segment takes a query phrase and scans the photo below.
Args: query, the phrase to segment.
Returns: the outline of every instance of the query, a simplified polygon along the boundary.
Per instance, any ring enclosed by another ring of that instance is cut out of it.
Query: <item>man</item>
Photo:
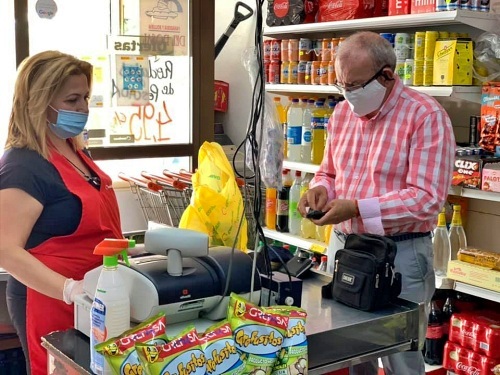
[[[374,32],[359,32],[347,38],[339,47],[335,64],[337,85],[346,100],[338,104],[328,123],[328,138],[322,164],[299,203],[299,211],[304,217],[309,209],[327,212],[321,219],[312,221],[318,225],[336,224],[328,250],[328,269],[331,273],[335,251],[344,245],[346,233],[371,233],[389,236],[397,243],[396,270],[402,273],[402,291],[400,298],[428,304],[435,290],[431,233],[435,226],[438,213],[444,205],[451,179],[455,148],[455,142],[451,122],[445,110],[433,98],[406,87],[394,72],[396,57],[391,44]],[[425,374],[424,363],[420,350],[392,355],[382,359],[386,375],[394,374],[398,375]],[[367,362],[351,368],[351,374],[377,374],[377,363]]]

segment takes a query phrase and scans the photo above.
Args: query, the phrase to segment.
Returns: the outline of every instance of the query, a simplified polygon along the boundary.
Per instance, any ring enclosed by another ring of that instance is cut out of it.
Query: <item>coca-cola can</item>
[[[281,41],[276,39],[273,39],[271,43],[271,61],[280,61],[281,55]]]
[[[269,78],[268,82],[272,84],[279,84],[280,82],[280,65],[279,61],[271,61],[269,68]]]
[[[270,60],[271,58],[271,40],[267,39],[268,40],[264,40],[264,49],[263,53],[264,57],[264,60]]]

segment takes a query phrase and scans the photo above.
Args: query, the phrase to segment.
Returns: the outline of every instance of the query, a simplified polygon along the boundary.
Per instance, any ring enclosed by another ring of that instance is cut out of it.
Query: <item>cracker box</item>
[[[500,163],[494,163],[496,164],[486,165],[482,172],[482,182],[481,189],[485,191],[496,192],[500,192]]]
[[[500,271],[494,270],[457,260],[452,260],[448,262],[447,277],[454,280],[459,281],[490,290],[500,292]]]
[[[411,0],[389,0],[389,7],[388,14],[389,16],[398,15],[410,14],[411,4]]]
[[[471,40],[467,38],[459,38],[455,39],[437,40],[435,45],[433,71],[433,85],[440,86],[465,85],[472,85],[473,73],[472,75],[473,57],[473,45]]]
[[[436,10],[436,0],[412,0],[411,5],[411,14],[428,13],[437,11]]]
[[[452,180],[452,186],[461,186],[474,189],[481,189],[482,173],[485,168],[490,168],[494,165],[500,165],[500,158],[496,157],[472,156],[457,156],[454,165]]]
[[[227,82],[216,80],[214,83],[214,110],[221,112],[227,112],[228,108],[229,86]]]

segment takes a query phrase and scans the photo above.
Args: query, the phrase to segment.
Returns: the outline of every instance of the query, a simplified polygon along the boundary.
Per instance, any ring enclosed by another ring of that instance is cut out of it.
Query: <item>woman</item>
[[[92,66],[88,63],[57,51],[46,51],[27,58],[19,68],[4,155],[0,163],[0,264],[11,276],[7,290],[9,311],[20,337],[27,345],[31,374],[46,374],[46,351],[41,345],[41,337],[55,330],[64,330],[73,327],[73,303],[75,295],[82,293],[82,279],[85,273],[101,264],[102,257],[93,255],[93,249],[104,238],[122,238],[118,206],[114,192],[111,188],[111,179],[84,153],[81,135],[87,121],[89,93],[91,88]],[[26,337],[23,333],[24,302],[22,285],[26,285]]]

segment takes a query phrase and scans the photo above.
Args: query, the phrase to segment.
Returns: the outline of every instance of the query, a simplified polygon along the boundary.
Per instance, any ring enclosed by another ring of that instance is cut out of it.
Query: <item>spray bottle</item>
[[[135,246],[135,241],[124,239],[105,239],[95,247],[94,254],[103,256],[103,266],[98,280],[94,299],[91,310],[90,348],[91,362],[91,368],[94,373],[99,375],[106,374],[112,374],[112,371],[102,355],[98,353],[94,350],[94,346],[111,338],[118,336],[130,328],[130,302],[128,290],[118,269],[118,256],[121,255],[126,264],[129,265],[127,254],[127,249]]]

